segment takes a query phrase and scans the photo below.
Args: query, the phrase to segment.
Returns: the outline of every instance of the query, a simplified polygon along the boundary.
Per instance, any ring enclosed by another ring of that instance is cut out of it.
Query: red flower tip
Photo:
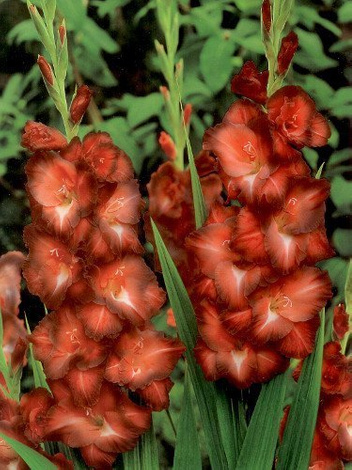
[[[333,329],[334,337],[338,340],[342,340],[349,329],[349,317],[346,311],[345,306],[345,305],[341,303],[334,307],[333,316]]]
[[[183,116],[184,118],[184,122],[186,126],[189,125],[191,117],[192,111],[192,105],[189,103],[187,103],[184,108],[184,112]]]
[[[37,60],[37,64],[38,64],[43,77],[44,77],[45,81],[52,86],[53,86],[54,82],[54,78],[52,69],[50,65],[47,61],[43,56],[39,55]]]
[[[176,328],[176,323],[174,315],[172,308],[169,308],[166,313],[167,313],[167,325],[171,327]]]
[[[177,154],[177,150],[175,144],[173,140],[169,134],[163,131],[160,134],[158,141],[160,146],[170,161],[174,161],[176,158]]]
[[[170,94],[168,88],[165,86],[160,86],[159,89],[165,100],[166,101],[170,100]]]
[[[66,37],[66,28],[64,22],[59,26],[59,27],[58,31],[61,44],[63,45]]]
[[[280,50],[278,56],[278,61],[277,70],[280,75],[284,75],[287,71],[290,65],[294,55],[298,47],[298,36],[292,30],[287,36],[282,39]]]
[[[70,107],[70,117],[73,123],[77,123],[80,122],[86,111],[90,103],[93,92],[92,92],[87,85],[83,85],[79,87]]]
[[[271,26],[271,7],[270,0],[264,0],[262,4],[262,8],[261,12],[262,16],[262,23],[264,31],[269,34]]]
[[[49,127],[43,124],[32,121],[28,121],[25,126],[24,131],[22,135],[21,145],[29,150],[33,152],[39,150],[61,150],[67,145],[67,141],[63,134],[55,129]]]
[[[263,104],[266,102],[267,97],[267,93],[266,89],[268,80],[268,71],[259,72],[255,64],[251,61],[247,61],[243,66],[239,74],[234,76],[231,82],[231,90],[232,92],[249,98],[258,103]]]

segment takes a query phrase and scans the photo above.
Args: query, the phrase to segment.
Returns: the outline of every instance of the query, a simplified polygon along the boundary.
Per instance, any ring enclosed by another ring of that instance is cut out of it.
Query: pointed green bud
[[[43,19],[39,13],[36,7],[27,0],[27,6],[32,20],[38,33],[39,37],[43,44],[47,50],[50,46],[50,38],[48,33],[47,28]]]

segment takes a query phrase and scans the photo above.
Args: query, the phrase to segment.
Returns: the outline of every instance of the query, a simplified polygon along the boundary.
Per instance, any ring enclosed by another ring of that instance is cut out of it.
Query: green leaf
[[[350,39],[344,39],[336,42],[332,44],[333,45],[329,48],[329,52],[334,53],[336,53],[350,51],[352,47],[352,38],[348,38]]]
[[[27,19],[15,25],[9,32],[7,36],[7,39],[10,45],[12,44],[16,44],[18,45],[24,42],[29,42],[34,41],[39,39],[39,36],[32,20],[31,19]]]
[[[29,358],[28,360],[33,372],[34,384],[36,388],[41,387],[46,388],[51,394],[50,388],[47,383],[45,374],[43,368],[42,363],[34,358],[33,350],[33,346],[30,342],[29,347]],[[28,321],[26,314],[25,317],[25,321],[28,334],[31,334],[31,330]]]
[[[33,449],[18,441],[12,438],[7,436],[6,434],[0,433],[0,437],[8,443],[13,449],[27,464],[31,470],[37,470],[41,469],[50,470],[57,470],[57,466],[52,463],[45,457]]]
[[[74,30],[76,32],[80,30],[84,24],[87,18],[85,3],[81,0],[74,1],[70,0],[57,0],[57,7],[61,14],[66,20],[69,28]]]
[[[235,5],[242,11],[247,12],[253,10],[255,11],[253,12],[258,12],[258,8],[259,10],[262,2],[260,1],[262,0],[234,0]]]
[[[306,147],[303,152],[304,153],[304,157],[307,162],[312,169],[315,170],[317,169],[317,165],[319,157],[319,155],[317,151],[310,148]]]
[[[311,74],[307,75],[301,75],[299,81],[301,85],[304,89],[316,102],[319,109],[328,109],[330,101],[333,97],[335,92],[333,88],[326,82],[320,78],[314,75]]]
[[[335,151],[329,158],[327,162],[327,167],[329,168],[339,164],[345,162],[349,161],[351,157],[351,151],[349,148],[347,148],[337,151]]]
[[[320,16],[317,10],[312,6],[300,5],[296,7],[295,12],[297,14],[299,22],[304,25],[311,30],[314,30],[316,24],[320,25],[327,30],[331,32],[337,36],[341,36],[341,29],[332,22]]]
[[[350,214],[352,211],[352,181],[347,181],[341,176],[337,176],[333,178],[331,186],[331,198],[333,202],[337,208],[337,214],[339,215],[346,214]]]
[[[91,5],[97,7],[98,7],[98,16],[103,17],[109,14],[114,15],[116,12],[116,8],[122,7],[126,5],[132,1],[130,0],[94,0],[96,1],[91,1]]]
[[[297,390],[291,406],[282,442],[279,448],[277,470],[289,470],[306,469],[309,465],[312,444],[319,404],[324,340],[324,334],[325,314],[324,309],[321,313],[321,325],[318,331],[315,349],[304,361],[298,384]]]
[[[92,49],[100,49],[107,52],[111,54],[118,52],[119,48],[118,43],[103,29],[98,26],[93,19],[87,18],[82,27],[82,33],[85,38],[85,43],[90,45]]]
[[[153,423],[151,427],[147,432],[143,434],[138,442],[137,446],[132,450],[123,454],[123,458],[124,470],[159,470],[159,463],[157,443],[154,430]]]
[[[347,23],[352,22],[352,2],[350,1],[348,1],[341,5],[341,6],[338,11],[338,22],[341,23]]]
[[[332,99],[329,103],[329,108],[336,117],[341,118],[349,117],[352,113],[352,102],[351,91],[349,87],[343,87],[338,89]]]
[[[205,204],[204,198],[198,173],[195,164],[194,157],[187,130],[184,125],[184,130],[185,134],[187,150],[191,177],[192,195],[195,217],[195,224],[197,229],[201,227],[204,223],[206,219],[207,215],[207,210]]]
[[[333,234],[332,241],[334,246],[340,255],[344,257],[352,257],[352,229],[337,228]]]
[[[188,371],[186,370],[184,386],[184,392],[182,406],[178,424],[175,451],[173,466],[173,470],[183,470],[187,468],[194,470],[202,470],[202,463],[198,437],[198,432],[194,415],[194,410],[192,400],[191,386]]]
[[[194,310],[185,287],[168,251],[153,220],[151,222],[156,245],[169,298],[175,316],[178,332],[180,337],[187,349],[185,353],[192,383],[199,409],[204,431],[211,464],[214,469],[219,470],[226,470],[228,467],[225,454],[221,440],[221,434],[217,411],[217,397],[214,385],[213,383],[205,381],[203,374],[193,355],[193,349],[195,345],[197,336],[197,325]]]
[[[163,99],[161,93],[152,93],[148,95],[143,97],[130,96],[131,98],[127,114],[127,119],[128,123],[131,127],[135,127],[148,120],[152,117],[159,115],[162,109],[163,105]]]
[[[294,62],[311,72],[315,72],[338,66],[338,62],[325,55],[324,52],[322,42],[318,34],[306,31],[297,27],[295,30],[299,39],[300,48],[296,54]]]
[[[200,70],[205,82],[215,94],[225,87],[228,82],[232,72],[233,67],[232,66],[231,59],[237,46],[231,41],[229,35],[224,34],[210,37],[205,43],[200,55]]]
[[[215,383],[215,385],[217,396],[217,408],[222,441],[229,466],[229,470],[232,470],[236,468],[236,463],[239,457],[242,446],[247,430],[244,407],[242,402],[235,397],[232,397],[230,391],[225,383]]]
[[[319,267],[327,270],[332,281],[334,286],[338,288],[338,295],[334,298],[337,303],[341,301],[343,302],[345,301],[344,296],[344,291],[345,281],[347,273],[348,264],[345,260],[341,258],[337,257],[330,259],[323,262],[319,263]]]
[[[248,428],[237,465],[236,470],[272,470],[281,418],[283,413],[283,409],[287,380],[287,374],[282,374],[277,376],[268,383],[263,385]]]

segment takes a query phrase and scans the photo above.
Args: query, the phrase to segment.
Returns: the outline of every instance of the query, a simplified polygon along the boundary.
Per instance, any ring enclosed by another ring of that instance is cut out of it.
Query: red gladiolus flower
[[[96,302],[107,306],[111,312],[116,313],[123,319],[125,319],[136,325],[141,325],[155,314],[165,301],[165,293],[158,287],[155,276],[140,257],[133,255],[128,255],[119,260],[95,269],[92,273],[91,278],[91,285],[97,297]]]
[[[340,304],[334,307],[333,316],[333,330],[335,338],[335,339],[342,340],[349,329],[349,317],[347,313],[344,305],[340,303]]]
[[[352,422],[352,398],[350,392],[350,397],[344,398],[338,395],[327,398],[324,403],[324,407],[320,416],[320,422],[321,430],[326,441],[326,447],[333,452],[340,458],[348,461],[352,460],[352,438],[351,434]]]
[[[145,403],[153,409],[153,411],[161,411],[168,408],[170,403],[169,396],[170,391],[173,386],[173,382],[169,378],[153,381],[151,384],[146,386],[142,389],[137,389],[136,392],[143,399]]]
[[[253,294],[249,296],[249,303],[252,308],[253,315],[252,334],[258,343],[265,343],[269,341],[275,341],[283,338],[294,329],[294,323],[307,321],[316,316],[326,302],[331,296],[331,283],[327,275],[316,268],[311,268],[307,267],[296,271],[292,274],[281,278],[276,282],[266,287],[256,290]]]
[[[21,145],[31,151],[34,152],[38,150],[61,150],[67,145],[67,141],[65,137],[58,131],[43,124],[32,121],[28,121],[24,129],[24,132],[22,136]]]
[[[280,89],[271,96],[267,101],[268,117],[274,127],[280,134],[285,139],[292,145],[299,149],[305,146],[312,147],[318,147],[326,145],[331,133],[328,123],[322,115],[317,112],[314,101],[309,96],[302,88],[295,86],[287,86]]]
[[[249,98],[258,103],[262,104],[266,103],[267,95],[266,89],[268,80],[268,71],[259,72],[255,64],[251,61],[247,61],[243,66],[239,74],[235,75],[232,80],[231,85],[231,90],[232,92]]]
[[[47,415],[46,438],[55,441],[59,440],[71,447],[85,447],[94,444],[100,451],[115,454],[127,451],[135,446],[139,436],[149,428],[150,424],[151,410],[135,405],[120,389],[106,383],[102,387],[99,401],[89,409],[75,406],[69,395],[52,408]]]
[[[24,263],[23,273],[29,288],[33,294],[40,295],[46,305],[50,308],[56,308],[61,305],[66,295],[67,290],[78,277],[80,270],[79,259],[60,241],[47,234],[41,233],[34,225],[30,225],[25,228],[24,237],[26,243],[30,251],[29,259]]]
[[[85,370],[100,365],[106,357],[108,352],[106,345],[102,342],[97,342],[87,337],[82,324],[76,317],[74,310],[67,307],[52,313],[44,318],[39,324],[31,335],[30,340],[32,342],[35,355],[38,360],[42,361],[45,372],[48,378],[56,379],[64,377],[72,366],[75,365],[81,370]]]
[[[156,380],[161,380],[166,379],[174,368],[180,356],[186,350],[180,341],[176,339],[166,338],[161,334],[151,329],[146,329],[142,330],[134,328],[125,331],[120,335],[119,340],[111,352],[106,365],[105,378],[110,381],[126,387],[132,390],[143,388]]]

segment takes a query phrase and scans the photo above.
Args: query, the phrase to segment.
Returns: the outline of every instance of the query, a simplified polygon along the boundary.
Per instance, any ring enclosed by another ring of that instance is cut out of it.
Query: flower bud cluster
[[[316,332],[319,325],[319,312],[331,296],[331,283],[327,274],[314,266],[318,261],[331,257],[333,253],[328,242],[324,226],[325,201],[329,193],[329,183],[323,179],[314,179],[299,150],[304,146],[315,147],[325,145],[330,134],[328,123],[317,111],[314,102],[299,86],[285,86],[268,98],[266,94],[267,74],[259,74],[253,64],[245,64],[241,72],[232,82],[232,90],[247,97],[236,101],[225,114],[222,123],[206,131],[203,148],[217,157],[220,176],[227,193],[228,208],[216,204],[202,228],[190,235],[186,242],[189,251],[199,262],[194,274],[192,295],[196,311],[200,337],[196,349],[196,356],[208,380],[227,378],[235,387],[244,388],[258,382],[264,382],[286,369],[290,358],[304,358],[313,350]]]
[[[69,446],[79,448],[88,466],[112,465],[117,453],[126,451],[135,446],[140,435],[150,427],[151,411],[167,408],[169,401],[168,394],[172,386],[169,376],[185,348],[179,340],[166,337],[154,329],[150,321],[164,303],[165,295],[157,283],[155,276],[142,259],[143,249],[138,239],[137,230],[142,202],[137,182],[133,177],[133,166],[126,154],[115,146],[107,133],[100,132],[87,134],[81,142],[76,136],[69,144],[58,131],[30,121],[26,126],[22,141],[23,145],[34,152],[26,166],[27,190],[31,207],[32,223],[26,227],[24,235],[29,254],[24,266],[24,273],[29,290],[40,298],[51,311],[34,330],[30,338],[36,358],[42,362],[53,397],[48,400],[47,411],[37,431],[43,440],[61,441]]]

